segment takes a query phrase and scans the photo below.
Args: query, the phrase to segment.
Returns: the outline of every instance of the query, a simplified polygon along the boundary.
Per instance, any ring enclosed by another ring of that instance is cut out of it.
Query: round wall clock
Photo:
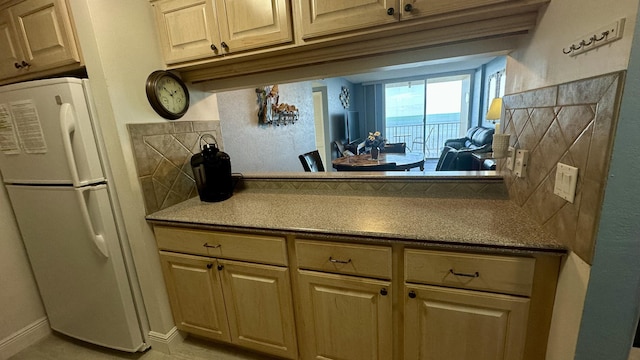
[[[177,76],[169,71],[158,70],[153,72],[148,76],[146,84],[146,94],[149,102],[153,109],[161,116],[167,119],[172,120],[181,118],[187,111],[189,107],[189,92],[184,82]]]

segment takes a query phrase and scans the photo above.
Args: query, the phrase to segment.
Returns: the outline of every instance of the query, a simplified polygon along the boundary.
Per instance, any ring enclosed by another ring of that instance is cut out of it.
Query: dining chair
[[[298,156],[300,160],[305,172],[323,172],[325,171],[320,154],[318,150],[315,150]]]
[[[334,144],[336,149],[337,155],[337,157],[341,157],[344,156],[344,153],[346,150],[344,145],[341,141],[337,140],[333,142],[335,143]]]
[[[432,135],[435,128],[434,126],[431,126],[426,137],[416,137],[412,143],[411,147],[411,151],[416,150],[415,147],[417,145],[421,145],[420,151],[421,149],[422,151],[422,146],[424,146],[424,153],[428,158],[430,152],[429,141]]]
[[[384,149],[383,147],[382,152],[389,153],[406,153],[406,143],[402,142],[403,143],[395,143],[385,144]]]

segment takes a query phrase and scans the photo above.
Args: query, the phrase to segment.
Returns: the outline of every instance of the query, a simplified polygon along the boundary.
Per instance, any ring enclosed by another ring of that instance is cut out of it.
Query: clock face
[[[188,109],[189,103],[189,94],[185,84],[175,75],[169,72],[163,71],[155,71],[147,78],[147,96],[151,105],[158,114],[168,119],[174,120],[183,116]]]

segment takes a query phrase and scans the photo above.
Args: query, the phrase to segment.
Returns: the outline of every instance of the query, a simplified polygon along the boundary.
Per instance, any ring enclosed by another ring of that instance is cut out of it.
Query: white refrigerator
[[[111,183],[111,175],[93,105],[88,79],[56,78],[26,82],[0,87],[0,169],[46,311],[51,328],[60,333],[98,345],[130,352],[145,351],[148,347],[145,341],[148,332],[148,323],[117,199]]]

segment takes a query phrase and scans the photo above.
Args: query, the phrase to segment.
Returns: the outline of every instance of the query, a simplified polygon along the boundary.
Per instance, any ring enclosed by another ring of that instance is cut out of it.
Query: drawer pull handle
[[[476,278],[480,276],[478,271],[472,274],[463,273],[455,272],[454,269],[450,269],[449,272],[454,275],[457,276],[468,277],[472,278]]]
[[[329,259],[330,262],[335,263],[346,264],[351,263],[351,259],[345,260],[347,261],[335,259],[330,256]]]
[[[411,290],[408,294],[409,298],[416,298],[417,294],[416,295],[415,291]]]
[[[388,293],[387,289],[386,288],[382,288],[380,291],[380,293],[382,296],[386,296]]]
[[[211,264],[208,264],[206,265],[207,269],[211,269],[213,266],[213,264],[209,263]]]
[[[203,247],[212,248],[218,248],[222,246],[219,244],[215,245],[211,245],[207,243],[205,243],[204,242]]]

